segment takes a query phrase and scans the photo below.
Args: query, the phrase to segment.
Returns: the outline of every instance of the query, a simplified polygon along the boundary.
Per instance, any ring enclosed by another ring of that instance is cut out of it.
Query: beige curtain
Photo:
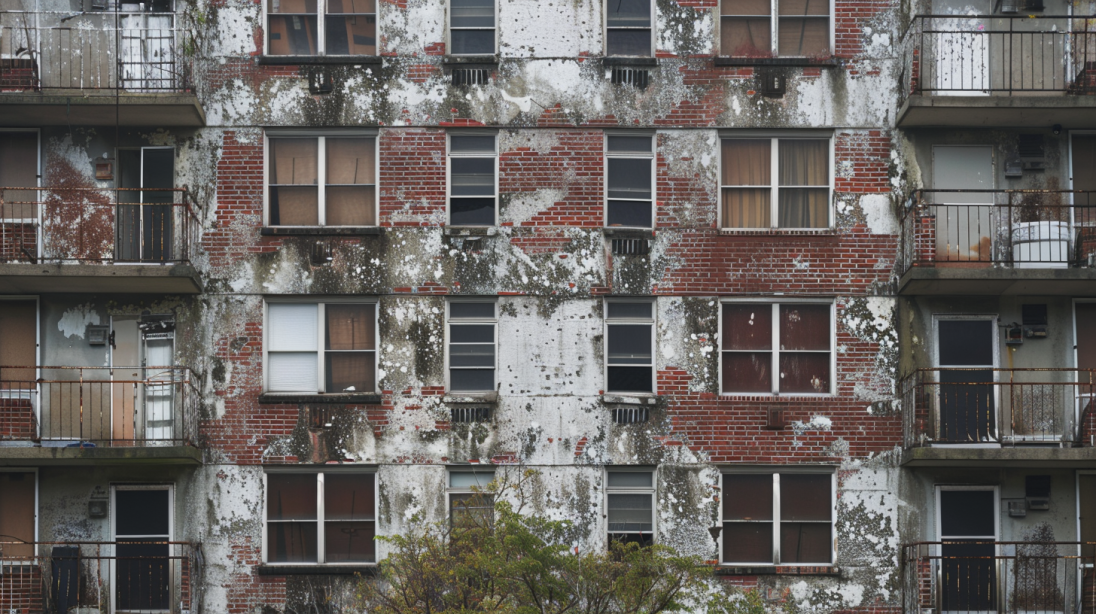
[[[327,188],[325,198],[326,225],[341,226],[374,225],[375,219],[375,138],[327,138],[326,143],[326,178]]]
[[[374,323],[374,305],[348,304],[344,305],[336,304],[329,304],[325,306],[326,316],[326,350],[345,351],[370,350],[375,349]]]
[[[319,224],[318,209],[318,139],[270,139],[270,224],[275,225],[315,225]]]
[[[779,226],[783,228],[823,228],[828,226],[829,141],[820,139],[805,140],[781,140],[779,153],[780,167],[779,175],[780,181]]]
[[[375,391],[374,351],[366,352],[326,352],[326,368],[327,372],[326,393],[337,393],[346,391],[359,392],[371,392]]]
[[[767,186],[771,185],[771,140],[726,139],[722,143],[722,172],[723,226],[727,228],[767,228],[771,226],[771,189]],[[756,186],[750,188],[734,186]]]
[[[721,40],[720,45],[721,55],[737,57],[768,57],[772,55],[771,32],[771,17],[722,17],[721,22]]]

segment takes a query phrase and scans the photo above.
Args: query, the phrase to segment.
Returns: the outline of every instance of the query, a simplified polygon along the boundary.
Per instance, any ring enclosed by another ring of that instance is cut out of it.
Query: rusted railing
[[[190,88],[187,65],[179,44],[185,33],[176,27],[176,16],[169,12],[54,12],[0,11],[0,92],[58,90],[123,90],[139,92],[181,92]]]
[[[200,603],[202,560],[200,544],[142,539],[111,542],[20,542],[0,535],[0,612],[144,612],[155,611],[197,614]]]
[[[899,387],[903,410],[904,442],[907,448],[938,443],[968,444],[975,443],[999,443],[1008,444],[1039,443],[1062,444],[1080,443],[1083,437],[1082,428],[1096,401],[1096,371],[1076,369],[927,368],[918,370],[900,382]]]
[[[44,446],[70,447],[89,446],[133,447],[175,445],[196,445],[200,410],[200,395],[195,386],[197,377],[189,368],[174,366],[119,367],[107,368],[42,366],[38,367],[0,366],[0,439],[38,442]]]
[[[1096,94],[1096,16],[1027,15],[964,15],[920,15],[913,18],[900,44],[903,59],[902,76],[902,95],[1010,95],[1031,93],[1054,94]]]
[[[156,263],[165,264],[189,262],[193,258],[200,239],[200,220],[198,207],[187,188],[160,189],[120,188],[18,188],[0,187],[0,262],[55,263]]]
[[[903,273],[916,266],[956,266],[963,267],[1002,266],[1018,268],[1065,268],[1071,266],[1096,266],[1096,192],[1061,190],[919,190],[914,193],[901,223],[899,269]]]
[[[976,539],[956,539],[947,541],[914,543],[904,546],[902,564],[904,613],[913,614],[927,612],[984,613],[988,612],[1011,613],[1015,612],[1089,614],[1096,611],[1096,542],[1023,542],[983,541]]]

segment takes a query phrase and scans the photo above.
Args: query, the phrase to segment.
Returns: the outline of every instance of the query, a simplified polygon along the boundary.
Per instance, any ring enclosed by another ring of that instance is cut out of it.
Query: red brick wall
[[[40,614],[43,610],[43,591],[41,572],[37,565],[17,565],[9,566],[5,565],[4,572],[0,577],[0,612],[22,614]]]
[[[0,402],[0,440],[20,440],[29,441],[37,438],[36,427],[36,415],[29,399],[22,399],[2,398]]]

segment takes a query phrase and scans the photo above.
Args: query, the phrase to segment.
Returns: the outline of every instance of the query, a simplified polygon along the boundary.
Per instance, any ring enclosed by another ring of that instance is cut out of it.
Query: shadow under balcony
[[[978,467],[1015,465],[1029,467],[1089,467],[1096,459],[1092,423],[1096,406],[1096,370],[1069,369],[920,368],[899,383],[903,420],[903,464],[909,466]]]
[[[186,367],[37,367],[0,366],[0,464],[11,465],[117,464],[122,463],[201,464],[202,456],[197,442],[201,400],[195,374]]]
[[[920,15],[913,18],[901,42],[903,67],[900,79],[900,106],[896,121],[898,127],[937,126],[990,127],[1050,126],[1058,123],[1073,129],[1096,128],[1096,27],[1094,16],[965,15]]]
[[[899,278],[898,293],[906,295],[1031,295],[1096,296],[1096,192],[1045,190],[923,190],[915,192],[901,221],[901,241],[898,260]]]
[[[110,125],[172,127],[196,127],[205,125],[205,112],[192,89],[190,78],[190,60],[184,52],[188,33],[177,27],[175,13],[158,9],[159,1],[139,5],[142,11],[92,11],[88,12],[0,11],[0,126]]]
[[[0,188],[0,294],[66,292],[147,293],[195,294],[201,291],[201,281],[192,261],[200,240],[200,211],[186,188],[163,189],[115,188]]]

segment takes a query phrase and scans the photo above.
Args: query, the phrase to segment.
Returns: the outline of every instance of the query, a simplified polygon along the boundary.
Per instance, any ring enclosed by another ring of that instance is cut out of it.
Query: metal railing
[[[202,558],[200,544],[150,539],[108,542],[22,542],[0,535],[0,612],[163,612],[196,614],[200,605]]]
[[[37,367],[0,366],[0,439],[30,441],[53,447],[132,447],[197,445],[201,401],[196,376],[189,368],[175,366],[117,367],[109,368],[41,366]]]
[[[1096,192],[1063,190],[917,190],[912,196],[901,222],[901,238],[898,261],[901,274],[916,266],[1001,266],[1017,268],[1065,268],[1071,266],[1096,266]]]
[[[1052,94],[1096,94],[1096,16],[1026,15],[920,15],[913,17],[900,44],[904,64],[902,70],[903,99],[906,94],[952,95],[1010,95],[1031,93]]]
[[[198,206],[187,188],[160,189],[148,188],[0,188],[0,262],[53,263],[156,263],[165,264],[189,262],[195,255],[200,238],[200,219]]]
[[[1023,444],[1073,444],[1082,442],[1082,426],[1087,422],[1096,402],[1096,370],[1062,369],[927,368],[916,371],[899,382],[899,393],[903,409],[903,433],[905,447],[914,447],[941,443],[962,444],[982,443]]]
[[[180,92],[189,89],[189,72],[179,44],[185,32],[177,28],[174,13],[94,11],[90,12],[0,11],[0,91],[44,91],[61,89],[92,90],[124,90],[138,92]]]
[[[904,613],[919,614],[924,612],[985,613],[1047,613],[1092,614],[1096,609],[1096,542],[1015,542],[956,539],[944,541],[908,544],[903,547],[902,569]]]

